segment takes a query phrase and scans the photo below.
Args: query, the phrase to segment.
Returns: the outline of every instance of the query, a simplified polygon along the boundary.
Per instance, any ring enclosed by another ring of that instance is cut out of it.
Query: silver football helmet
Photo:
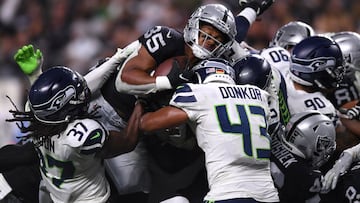
[[[343,31],[345,32],[340,32],[336,33],[330,37],[339,45],[339,46],[342,52],[346,69],[348,75],[353,75],[354,71],[360,71],[360,35],[357,33],[349,31]]]
[[[293,153],[305,159],[310,161],[313,167],[318,168],[328,161],[330,157],[334,151],[336,147],[335,137],[336,135],[335,131],[335,127],[331,120],[326,116],[316,111],[311,110],[311,111],[302,112],[294,115],[290,120],[286,127],[284,136],[282,136],[283,140],[284,146]]]
[[[294,46],[302,40],[310,36],[313,36],[315,33],[312,27],[309,25],[303,22],[299,21],[292,21],[279,28],[274,37],[270,42],[269,46],[271,47],[274,46],[278,46],[282,47],[286,49],[292,48]]]
[[[186,43],[190,46],[194,54],[197,58],[204,59],[212,57],[218,57],[222,55],[225,51],[231,47],[235,39],[237,33],[236,28],[235,19],[231,11],[224,6],[220,4],[209,4],[200,7],[192,14],[187,24],[184,29],[184,39]],[[225,43],[223,43],[214,38],[210,35],[204,32],[200,29],[201,23],[205,23],[209,24],[214,27],[225,35],[227,39]],[[205,35],[207,39],[212,39],[217,43],[217,47],[212,50],[208,50],[204,47],[204,43],[199,44],[199,35],[200,33]]]

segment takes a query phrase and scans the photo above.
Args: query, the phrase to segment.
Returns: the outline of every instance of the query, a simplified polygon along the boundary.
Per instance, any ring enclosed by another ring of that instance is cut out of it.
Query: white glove
[[[141,46],[140,42],[137,40],[128,45],[124,48],[123,49],[119,48],[118,48],[116,53],[114,54],[112,58],[116,59],[118,62],[122,62],[132,54],[133,52],[138,51],[138,50]]]
[[[351,119],[355,119],[360,120],[360,100],[355,106],[349,109],[348,109],[346,113],[350,120]]]
[[[121,67],[124,65],[125,61],[129,59],[131,55],[137,54],[138,49],[142,46],[141,45],[138,40],[133,42],[124,48],[125,49],[118,48],[116,53],[110,58],[95,68],[90,72],[84,76],[85,79],[92,94],[94,94],[100,90],[100,89],[116,69],[116,68]]]
[[[349,152],[344,151],[334,165],[325,175],[323,181],[322,191],[325,193],[329,192],[330,190],[334,190],[338,181],[340,175],[344,174],[350,167],[353,161],[353,157],[352,154],[348,153]]]

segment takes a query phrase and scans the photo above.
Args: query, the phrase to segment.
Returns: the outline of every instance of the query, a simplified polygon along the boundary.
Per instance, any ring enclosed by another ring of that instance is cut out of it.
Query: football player
[[[212,57],[218,57],[222,56],[232,61],[248,53],[238,45],[244,38],[251,23],[272,4],[273,0],[251,0],[246,3],[241,13],[235,17],[229,9],[220,4],[208,4],[200,7],[194,11],[184,29],[183,33],[171,28],[163,26],[155,26],[143,34],[137,41],[140,45],[139,49],[128,58],[120,69],[116,82],[116,88],[119,92],[123,92],[141,96],[161,92],[165,90],[172,90],[178,85],[187,81],[192,74],[187,70],[200,60]],[[158,180],[175,180],[182,179],[181,183],[177,181],[167,181],[152,182],[150,197],[154,202],[162,201],[174,195],[186,195],[201,197],[207,190],[203,164],[203,153],[196,144],[193,134],[186,124],[157,132],[157,136],[147,136],[146,144],[152,160],[151,171],[157,176],[152,178]],[[152,72],[157,70],[159,65],[176,58],[170,71],[165,75],[152,76]],[[163,105],[167,105],[171,95],[156,94],[154,98],[155,102],[162,98],[166,98],[155,110]],[[202,186],[194,186],[197,182],[190,179],[197,173]],[[204,188],[195,190],[190,187]],[[164,187],[163,191],[156,189]],[[195,195],[196,191],[200,191],[198,195]],[[193,202],[202,201],[197,199]]]
[[[244,39],[249,27],[255,20],[257,15],[261,15],[273,2],[273,0],[251,0],[246,3],[244,8],[236,18],[235,18],[230,10],[221,4],[210,4],[199,7],[190,17],[183,33],[181,33],[172,28],[161,26],[156,26],[150,29],[137,40],[141,45],[137,51],[125,62],[118,75],[116,83],[116,87],[118,91],[134,94],[145,94],[168,89],[172,89],[183,82],[187,82],[187,79],[179,76],[182,71],[177,68],[173,68],[168,75],[154,77],[149,74],[167,59],[176,57],[181,65],[180,69],[187,67],[191,67],[200,60],[212,57],[228,56],[227,58],[232,57],[237,59],[247,53],[236,45],[235,40],[239,43]],[[231,50],[234,44],[236,50]]]
[[[342,53],[338,44],[329,38],[320,36],[311,36],[296,44],[292,51],[289,75],[286,79],[288,91],[288,102],[291,115],[302,112],[306,110],[317,110],[326,115],[335,122],[338,120],[335,108],[332,104],[324,95],[329,91],[335,89],[342,80],[344,75],[344,71]]]
[[[285,79],[284,77],[287,77],[290,67],[290,60],[291,58],[290,53],[293,47],[302,40],[315,34],[311,26],[303,22],[299,21],[291,21],[278,29],[270,43],[268,48],[260,50],[260,55],[266,59],[271,65],[273,69],[272,70],[273,79],[272,82],[274,87],[272,91],[275,93],[271,94],[278,98],[271,103],[276,103],[278,100],[278,108],[279,110],[277,114],[276,108],[273,108],[271,116],[274,123],[278,120],[281,125],[286,125],[290,118],[289,105],[287,102],[287,89]],[[274,129],[274,124],[272,126]]]
[[[276,136],[273,136],[271,147],[271,173],[279,193],[280,202],[287,203],[319,202],[320,199],[319,194],[322,188],[322,175],[319,169],[327,161],[334,151],[336,146],[335,137],[335,127],[330,119],[326,116],[316,111],[309,110],[304,112],[298,113],[291,117],[289,122],[286,127],[279,129]]]
[[[328,116],[333,120],[336,127],[336,135],[337,148],[334,154],[328,163],[324,164],[321,170],[326,172],[333,163],[332,163],[340,154],[343,150],[356,144],[356,131],[355,131],[357,124],[348,119],[339,118],[335,106],[325,97],[338,88],[344,77],[345,73],[344,60],[341,49],[337,43],[329,37],[321,36],[311,36],[298,43],[294,48],[291,56],[290,77],[287,77],[288,103],[291,115],[310,109],[318,111]]]
[[[327,94],[327,98],[334,104],[335,108],[346,114],[347,118],[342,118],[342,122],[350,122],[354,123],[352,126],[358,125],[357,119],[359,115],[358,109],[358,105],[360,94],[360,60],[358,59],[360,56],[360,35],[357,33],[348,31],[345,31],[332,34],[331,37],[339,46],[342,52],[345,63],[346,73],[343,79],[338,88],[333,92]],[[352,128],[352,130],[355,134],[360,135],[360,134],[357,130],[357,126],[356,128]],[[355,121],[350,121],[347,119],[352,119]]]
[[[104,158],[112,157],[132,150],[136,144],[138,133],[139,116],[143,113],[140,105],[135,106],[133,113],[125,130],[123,131],[108,131],[101,123],[94,119],[96,116],[88,111],[91,94],[86,82],[82,76],[76,72],[68,68],[61,66],[57,66],[49,69],[41,74],[31,87],[28,98],[30,111],[21,112],[17,110],[11,111],[14,117],[8,121],[21,122],[20,128],[26,135],[23,139],[31,139],[40,158],[40,170],[42,178],[42,182],[50,194],[51,199],[55,202],[107,202],[110,195],[110,187],[105,175],[105,170],[102,163]],[[22,123],[27,120],[30,124],[26,126]]]
[[[309,25],[303,22],[299,21],[291,21],[278,29],[273,38],[269,43],[269,47],[261,50],[260,55],[264,57],[271,65],[281,71],[282,75],[286,75],[289,70],[290,64],[290,57],[291,59],[290,53],[293,47],[302,40],[315,34],[313,28]]]
[[[98,110],[97,119],[101,121],[108,130],[120,131],[125,128],[132,112],[136,100],[134,96],[125,94],[118,93],[115,89],[114,82],[116,75],[114,71],[117,63],[127,57],[132,51],[133,47],[130,46],[116,53],[118,62],[104,61],[95,69],[89,72],[84,78],[90,84],[92,96],[90,104],[89,111],[96,109]],[[141,198],[147,198],[143,191],[148,191],[149,179],[147,168],[146,153],[143,146],[140,142],[133,151],[105,160],[105,164],[107,172],[114,184],[111,201],[124,200],[124,198],[132,198],[136,196],[137,201]],[[33,175],[28,175],[33,179],[25,178],[21,181],[31,184],[33,189],[37,188],[36,170],[32,168],[38,168],[36,160],[34,166],[23,166],[29,160],[25,160],[21,157],[12,159],[12,162],[7,161],[6,167],[13,170],[4,172],[5,179],[1,180],[3,185],[9,184],[16,196],[24,201],[37,202],[37,192],[32,192],[23,189],[22,184],[17,184],[16,170],[22,170],[26,172],[33,173]],[[30,84],[34,82],[41,72],[42,54],[40,50],[35,51],[32,45],[28,45],[20,48],[14,57],[16,61],[25,74],[30,78]],[[6,155],[26,154],[28,155],[33,154],[31,148],[31,143],[27,143],[25,147],[17,146],[8,146],[1,150],[1,154]],[[118,191],[121,197],[116,196]],[[130,172],[134,177],[129,177]],[[135,195],[129,195],[132,193],[138,193]],[[21,166],[19,169],[14,166]],[[122,101],[120,105],[119,101]]]
[[[269,94],[258,86],[242,84],[241,78],[237,81],[240,85],[235,84],[235,73],[230,64],[222,59],[216,59],[210,58],[201,62],[192,68],[195,74],[193,82],[196,84],[187,83],[178,87],[173,95],[169,105],[154,112],[149,112],[143,115],[141,121],[141,129],[145,131],[154,131],[158,129],[176,126],[187,121],[196,135],[197,143],[205,153],[205,161],[209,185],[210,189],[204,198],[205,202],[273,202],[279,201],[276,189],[270,176],[270,139],[267,132],[268,98]]]

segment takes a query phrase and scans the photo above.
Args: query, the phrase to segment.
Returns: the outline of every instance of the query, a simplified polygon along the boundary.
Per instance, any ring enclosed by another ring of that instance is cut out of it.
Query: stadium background
[[[200,5],[210,3],[222,3],[232,10],[234,14],[238,14],[240,10],[237,0],[225,0],[221,1],[209,0],[78,0],[0,0],[0,147],[6,144],[16,142],[16,136],[21,135],[14,123],[6,123],[5,119],[12,117],[7,111],[13,107],[6,95],[10,96],[17,107],[21,109],[26,99],[26,92],[29,87],[28,82],[12,58],[15,52],[24,45],[31,44],[42,50],[45,59],[44,68],[50,67],[54,65],[66,65],[84,74],[92,65],[96,64],[97,60],[113,54],[117,47],[123,47],[130,43],[149,28],[155,25],[166,25],[182,31],[191,13]],[[360,1],[356,0],[276,0],[272,7],[263,14],[252,26],[245,41],[250,45],[259,49],[266,47],[277,29],[290,21],[299,20],[310,24],[317,33],[345,31],[360,32]]]

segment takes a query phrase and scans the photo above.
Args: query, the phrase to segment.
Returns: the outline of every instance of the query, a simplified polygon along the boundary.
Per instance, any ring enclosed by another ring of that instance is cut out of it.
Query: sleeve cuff
[[[255,10],[249,7],[247,7],[241,11],[238,15],[238,16],[242,16],[246,18],[249,22],[251,25],[256,19],[257,15]]]
[[[171,84],[167,76],[157,76],[156,79],[156,87],[157,91],[165,90],[169,89],[173,89],[172,88]]]

